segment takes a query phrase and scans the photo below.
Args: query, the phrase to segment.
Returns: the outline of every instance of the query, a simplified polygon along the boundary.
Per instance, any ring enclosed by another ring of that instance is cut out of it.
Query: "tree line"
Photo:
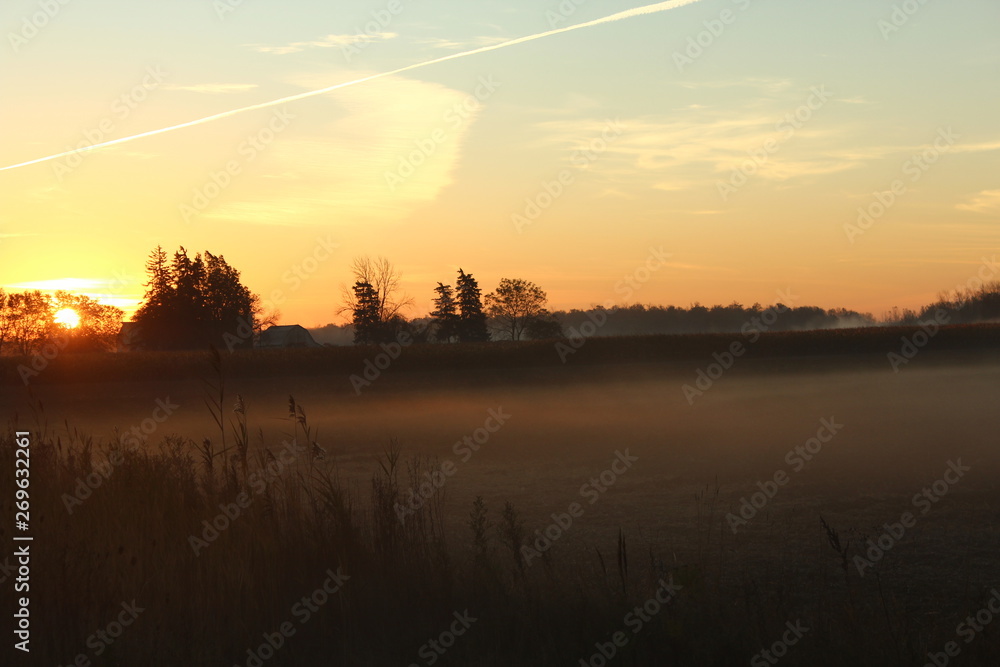
[[[454,286],[439,281],[434,289],[433,309],[428,320],[421,323],[406,320],[401,314],[402,309],[412,304],[412,299],[400,292],[400,274],[386,258],[373,259],[365,257],[355,260],[351,268],[356,280],[349,290],[344,290],[344,304],[338,312],[351,315],[355,344],[370,344],[391,342],[403,333],[418,341],[448,343],[477,343],[497,339],[520,340],[527,338],[549,338],[561,336],[561,328],[546,308],[548,295],[534,283],[521,279],[501,279],[496,290],[484,296],[475,277],[459,268]]]
[[[87,296],[58,291],[50,294],[35,290],[7,292],[0,288],[0,353],[28,355],[50,343],[56,345],[60,349],[78,351],[94,351],[114,349],[124,311],[117,307],[103,304]],[[74,327],[70,328],[57,321],[57,313],[67,309],[72,310],[80,322]]]
[[[689,307],[631,305],[550,312],[546,292],[535,283],[519,278],[501,278],[495,290],[484,295],[476,278],[459,267],[454,284],[439,281],[433,289],[433,309],[427,318],[409,319],[404,314],[414,300],[401,291],[401,273],[385,258],[360,257],[351,264],[354,283],[343,287],[338,314],[348,317],[354,344],[390,343],[404,332],[417,342],[481,343],[493,340],[555,339],[572,334],[588,322],[602,322],[596,335],[735,332],[765,310],[760,304],[707,307],[697,303]],[[243,284],[240,273],[221,256],[207,251],[191,256],[183,246],[170,256],[159,246],[149,254],[144,297],[133,318],[137,344],[145,349],[195,349],[213,345],[231,349],[252,347],[262,330],[278,322],[281,313],[263,311],[260,298]],[[60,347],[78,350],[115,349],[124,314],[121,309],[60,290],[50,295],[37,290],[9,293],[0,289],[0,353],[30,354],[57,337]],[[944,296],[917,311],[893,309],[879,317],[850,310],[776,305],[771,308],[775,319],[769,330],[821,329],[879,325],[915,325],[944,308],[953,324],[1000,320],[1000,282],[992,282]],[[71,328],[57,321],[57,312],[70,308],[79,318],[79,325]]]
[[[232,349],[252,347],[254,339],[263,328],[278,321],[278,313],[264,313],[258,295],[252,292],[242,283],[240,272],[229,264],[222,255],[215,255],[208,251],[190,256],[182,246],[170,258],[161,246],[151,252],[146,265],[148,279],[143,301],[133,318],[137,331],[137,341],[143,348],[160,350],[202,348],[212,345]]]

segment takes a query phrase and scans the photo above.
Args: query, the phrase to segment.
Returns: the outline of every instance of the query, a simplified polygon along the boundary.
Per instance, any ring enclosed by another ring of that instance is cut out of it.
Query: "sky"
[[[968,281],[1000,247],[1000,5],[992,0],[883,1],[701,0],[690,4],[454,59],[218,120],[0,172],[0,285],[7,289],[69,289],[133,311],[143,295],[146,257],[156,245],[222,254],[285,323],[312,326],[345,321],[337,314],[355,256],[386,256],[400,271],[416,317],[429,312],[436,282],[453,283],[459,267],[475,276],[486,294],[504,277],[534,281],[548,293],[551,309],[585,308],[597,304],[775,303],[779,292],[796,295],[792,305],[843,307],[880,314],[893,306],[916,307]],[[97,144],[596,19],[643,5],[639,2],[579,0],[436,1],[176,0],[166,3],[83,0],[8,0],[0,9],[0,168]]]

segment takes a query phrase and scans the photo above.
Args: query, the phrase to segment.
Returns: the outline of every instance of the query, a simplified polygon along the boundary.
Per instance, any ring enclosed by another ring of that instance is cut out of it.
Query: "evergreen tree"
[[[224,344],[229,348],[251,345],[255,314],[253,308],[256,297],[240,282],[240,273],[226,262],[223,256],[215,256],[208,252],[190,257],[182,246],[168,263],[167,254],[158,246],[151,254],[146,266],[149,277],[144,301],[133,318],[139,329],[139,337],[143,345],[155,349],[181,349]]]
[[[481,300],[481,291],[475,278],[459,269],[457,283],[457,299],[459,311],[458,318],[458,337],[461,342],[481,342],[490,340],[486,324],[486,319]]]
[[[434,321],[436,340],[443,342],[451,342],[459,336],[459,317],[456,303],[453,294],[452,287],[439,282],[435,290],[438,296],[434,300],[435,310],[430,313]]]
[[[354,299],[353,315],[354,337],[355,344],[370,344],[380,341],[380,299],[377,291],[369,282],[358,281],[353,285]]]

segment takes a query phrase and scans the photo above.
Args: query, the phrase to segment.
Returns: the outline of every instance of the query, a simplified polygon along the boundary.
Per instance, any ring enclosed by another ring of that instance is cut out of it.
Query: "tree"
[[[255,343],[259,340],[261,332],[265,329],[278,324],[281,318],[281,314],[280,310],[273,308],[265,310],[259,295],[253,294],[252,299],[251,309],[253,320],[253,338]]]
[[[15,320],[10,316],[9,305],[12,295],[7,294],[3,289],[0,289],[0,353],[2,353],[4,345],[9,339],[12,331]]]
[[[343,289],[344,305],[339,309],[338,314],[363,312],[366,318],[374,318],[374,322],[363,320],[366,327],[365,340],[370,343],[389,342],[395,338],[399,323],[403,321],[401,311],[412,304],[412,299],[400,291],[401,275],[386,258],[379,257],[374,259],[367,257],[354,258],[351,269],[355,279],[352,287]],[[361,292],[369,301],[363,304],[359,302],[358,288],[362,284],[371,289]]]
[[[142,344],[155,349],[181,349],[224,344],[230,349],[239,346],[251,346],[259,309],[254,309],[260,299],[241,283],[239,271],[228,264],[222,256],[207,252],[190,257],[182,246],[168,263],[166,254],[159,245],[151,254],[146,266],[149,276],[144,300],[134,317]]]
[[[123,311],[116,307],[100,303],[91,297],[60,291],[50,295],[37,290],[9,294],[0,289],[0,351],[5,345],[12,346],[18,354],[27,355],[52,342],[61,350],[74,351],[112,349],[116,342],[122,319]],[[72,309],[80,320],[76,326],[70,327],[57,322],[55,316],[62,309]]]
[[[434,334],[437,341],[451,342],[458,337],[459,329],[459,315],[451,286],[439,282],[434,291],[439,295],[434,300],[435,310],[430,313],[433,319],[435,330]]]
[[[248,345],[252,345],[252,335],[263,325],[256,318],[261,313],[255,310],[255,305],[259,304],[259,298],[241,283],[239,272],[222,258],[205,250],[202,281],[200,288],[201,298],[202,317],[209,335],[214,339],[239,328],[242,323],[249,324],[250,340],[246,341]]]
[[[457,280],[458,328],[457,336],[461,342],[481,342],[488,341],[490,337],[486,324],[486,319],[481,300],[481,291],[475,278],[470,274],[465,273],[459,267]]]
[[[54,297],[53,313],[67,308],[74,310],[80,321],[75,327],[59,332],[68,338],[69,350],[78,351],[115,350],[124,312],[121,308],[103,304],[88,296],[72,294],[64,291],[55,291]]]
[[[370,344],[379,341],[379,328],[381,324],[379,317],[379,302],[378,293],[372,285],[365,281],[357,281],[353,288],[354,295],[353,300],[354,304],[353,309],[354,344]]]
[[[13,345],[18,354],[27,355],[41,343],[52,329],[54,320],[54,313],[50,297],[39,290],[8,294],[4,300],[1,327],[6,341]]]
[[[496,321],[497,331],[512,340],[520,340],[525,333],[527,328],[532,321],[549,315],[545,308],[547,301],[547,294],[534,283],[520,279],[511,279],[503,278],[496,290],[485,297],[487,312]]]
[[[546,313],[546,315],[533,318],[529,321],[526,327],[525,332],[528,338],[535,340],[560,339],[565,338],[565,334],[559,321],[550,314]]]

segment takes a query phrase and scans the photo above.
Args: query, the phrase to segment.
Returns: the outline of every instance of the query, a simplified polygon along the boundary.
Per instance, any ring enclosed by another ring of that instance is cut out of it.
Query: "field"
[[[149,665],[738,665],[831,665],[996,664],[1000,648],[998,559],[1000,551],[999,326],[949,327],[921,340],[916,328],[770,334],[753,343],[738,335],[590,339],[562,360],[553,342],[487,346],[417,346],[384,353],[375,347],[213,355],[202,353],[55,356],[25,388],[15,358],[1,360],[3,403],[13,421],[0,449],[5,490],[14,466],[14,430],[31,433],[33,664],[72,664],[80,654],[94,664]],[[117,637],[94,635],[115,622],[132,601],[141,609]],[[886,355],[901,350],[902,338],[924,342],[896,373]],[[735,340],[745,344],[746,354],[725,356]],[[4,515],[14,515],[12,492],[5,492]]]

